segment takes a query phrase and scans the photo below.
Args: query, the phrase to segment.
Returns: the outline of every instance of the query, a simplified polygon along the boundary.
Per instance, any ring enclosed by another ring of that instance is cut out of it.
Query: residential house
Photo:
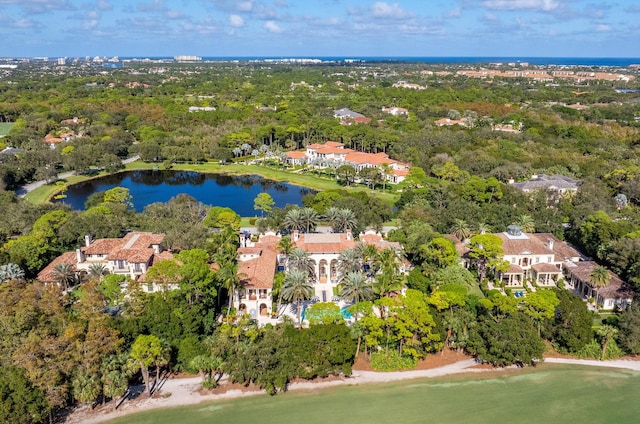
[[[445,126],[451,126],[455,125],[466,126],[467,124],[467,118],[462,117],[464,118],[459,119],[443,118],[440,119],[435,121],[435,124],[440,127]]]
[[[407,115],[408,115],[409,111],[405,108],[397,107],[382,107],[382,112],[384,112],[394,116]]]
[[[234,297],[234,307],[240,312],[246,313],[258,320],[261,325],[277,319],[273,304],[279,300],[272,298],[273,281],[276,271],[286,271],[288,268],[287,257],[278,251],[277,245],[282,237],[273,232],[268,232],[260,235],[258,241],[253,242],[244,234],[240,234],[240,245],[238,252],[240,285]],[[387,248],[401,249],[399,243],[385,241],[379,233],[370,230],[360,235],[360,241],[356,240],[350,231],[343,233],[301,233],[295,230],[290,237],[294,245],[308,253],[313,265],[313,272],[308,276],[314,287],[314,293],[309,303],[324,302],[334,302],[344,307],[339,295],[339,285],[341,278],[339,254],[347,249],[352,249],[362,243],[374,246],[380,250]],[[406,271],[408,264],[402,262],[400,271]],[[291,317],[296,315],[289,311]]]
[[[564,270],[565,279],[567,287],[586,299],[593,299],[600,309],[608,310],[619,309],[624,309],[629,306],[632,302],[634,295],[632,288],[617,275],[609,270],[609,282],[605,287],[599,288],[594,287],[591,281],[591,272],[600,265],[593,261],[584,261],[582,262],[568,263]]]
[[[356,124],[363,123],[369,123],[372,119],[368,118],[361,114],[350,110],[346,108],[341,109],[335,110],[333,112],[335,118],[339,119],[342,125],[350,125],[356,123]]]
[[[505,271],[496,271],[496,279],[503,283],[505,287],[523,293],[527,289],[534,291],[538,288],[555,287],[559,281],[563,281],[566,289],[571,290],[585,299],[595,298],[602,309],[625,308],[632,302],[633,293],[629,286],[615,274],[610,271],[610,281],[608,285],[598,290],[591,285],[590,273],[598,265],[566,242],[549,233],[524,233],[518,225],[510,225],[506,232],[493,234],[502,240],[503,260],[509,264],[509,268]],[[474,262],[469,256],[468,240],[460,243],[455,237],[451,236],[462,259],[462,265],[468,267]]]
[[[575,193],[580,185],[580,182],[569,177],[558,174],[551,176],[543,174],[535,174],[527,181],[517,183],[512,180],[509,181],[509,184],[514,186],[527,193],[537,190],[548,190],[556,192],[562,195],[569,193]]]
[[[359,152],[351,149],[345,148],[343,143],[329,141],[323,144],[316,143],[308,145],[305,154],[309,161],[319,160],[332,161],[336,161],[340,164],[349,164],[359,171],[365,168],[372,168],[370,167],[383,168],[386,164],[387,172],[385,178],[390,182],[396,184],[402,182],[406,177],[410,168],[408,164],[392,159],[385,152],[371,153]],[[289,155],[287,155],[287,161],[289,161]]]
[[[110,238],[93,240],[90,235],[85,236],[85,244],[74,252],[67,252],[62,254],[42,270],[37,276],[37,280],[47,283],[55,283],[55,267],[63,262],[69,265],[79,274],[87,274],[93,265],[103,265],[108,273],[124,275],[135,280],[144,275],[153,264],[166,259],[173,259],[172,253],[163,249],[161,245],[165,234],[156,234],[145,232],[130,232],[122,238]],[[148,285],[143,288],[147,291],[153,291],[159,289],[153,285]]]
[[[290,151],[285,153],[285,157],[286,157],[285,161],[287,165],[298,166],[303,165],[306,161],[308,156],[304,153],[306,152],[294,151]]]

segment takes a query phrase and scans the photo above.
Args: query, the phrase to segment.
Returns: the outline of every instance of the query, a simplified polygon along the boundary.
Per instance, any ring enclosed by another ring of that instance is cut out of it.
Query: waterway
[[[313,190],[283,182],[268,180],[256,175],[233,176],[189,171],[139,170],[119,173],[94,179],[70,186],[66,194],[67,198],[60,200],[76,210],[83,210],[86,201],[91,194],[119,187],[127,188],[132,196],[135,210],[141,212],[147,205],[158,202],[166,202],[180,194],[186,194],[207,205],[229,207],[242,216],[257,216],[260,212],[253,209],[254,198],[261,192],[267,192],[273,197],[276,207],[283,207],[289,204],[301,205],[303,196],[314,193]]]

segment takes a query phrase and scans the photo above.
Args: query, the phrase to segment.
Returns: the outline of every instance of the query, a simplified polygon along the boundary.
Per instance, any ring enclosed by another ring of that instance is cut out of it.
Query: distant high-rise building
[[[202,61],[202,57],[197,56],[183,55],[177,55],[179,56],[174,56],[174,60],[178,62],[195,62]]]
[[[62,57],[57,59],[57,64],[62,66],[66,64],[66,58]]]

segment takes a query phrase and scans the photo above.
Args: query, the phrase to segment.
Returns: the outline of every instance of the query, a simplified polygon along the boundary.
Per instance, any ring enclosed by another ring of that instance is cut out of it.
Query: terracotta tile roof
[[[343,233],[324,233],[322,234],[301,234],[299,238],[295,243],[296,247],[301,248],[311,254],[326,253],[339,253],[346,249],[355,247],[358,243],[351,236],[351,240],[347,240],[347,234]]]
[[[343,143],[332,141],[328,141],[324,143],[325,146],[332,147],[343,147],[344,145]]]
[[[260,248],[261,252],[258,258],[238,262],[238,274],[241,279],[241,284],[246,288],[252,288],[269,289],[273,287],[273,281],[276,269],[276,265],[277,253],[274,245],[269,244]]]
[[[130,263],[146,263],[152,258],[154,254],[154,250],[150,248],[146,249],[120,249],[110,252],[108,256],[107,255],[107,260],[125,260]]]
[[[405,169],[401,170],[392,170],[392,172],[394,175],[401,176],[406,176],[409,174],[409,170]]]
[[[319,148],[315,151],[319,154],[346,154],[350,152],[352,150],[337,147],[333,147],[330,146],[326,147]]]
[[[293,151],[289,152],[286,152],[286,156],[292,159],[297,159],[306,158],[306,153],[297,151]]]
[[[179,264],[179,265],[183,264],[179,261],[175,260],[175,259],[172,252],[168,251],[163,251],[158,254],[154,254],[151,266],[154,265],[159,262],[165,260],[173,260]]]
[[[94,241],[87,247],[83,247],[82,250],[85,254],[90,255],[107,255],[114,250],[119,248],[124,244],[122,239],[109,238],[107,239],[99,239]]]
[[[46,283],[51,283],[55,282],[54,274],[55,272],[55,267],[60,264],[66,264],[71,265],[74,271],[77,271],[76,267],[77,259],[75,252],[66,252],[59,256],[50,263],[42,270],[38,273],[37,280]]]

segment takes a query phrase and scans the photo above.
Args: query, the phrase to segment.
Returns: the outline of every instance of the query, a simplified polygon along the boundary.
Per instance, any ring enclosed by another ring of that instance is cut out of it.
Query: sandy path
[[[264,391],[252,391],[230,390],[221,394],[199,394],[201,377],[166,380],[160,389],[159,394],[169,396],[149,399],[142,399],[134,402],[126,401],[114,412],[87,414],[88,408],[80,408],[67,418],[65,424],[98,424],[119,417],[146,410],[197,404],[205,401],[229,399],[264,394]],[[480,372],[493,371],[489,369],[470,368],[477,365],[474,359],[467,359],[437,368],[423,370],[392,372],[353,371],[352,377],[324,382],[297,382],[290,385],[288,390],[314,390],[337,386],[349,386],[372,383],[379,383],[419,378],[437,377],[452,374],[468,372]],[[624,360],[601,361],[558,358],[545,358],[545,362],[552,363],[619,368],[640,371],[640,361]]]

